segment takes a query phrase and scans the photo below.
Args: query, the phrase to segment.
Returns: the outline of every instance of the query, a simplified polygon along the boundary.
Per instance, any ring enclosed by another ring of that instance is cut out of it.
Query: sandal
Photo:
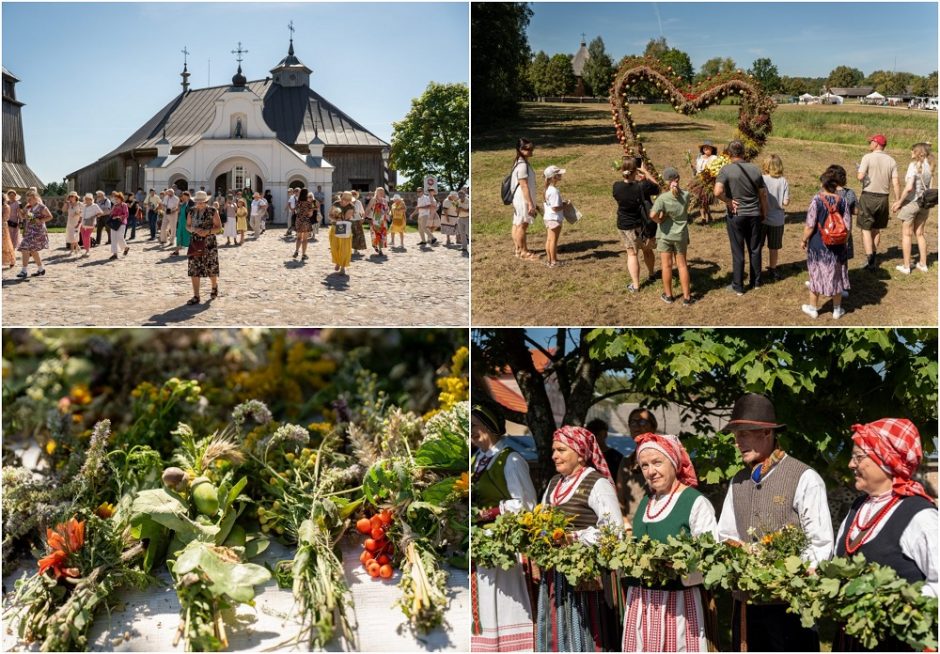
[[[200,303],[200,297],[198,296],[194,296],[189,300],[188,300],[186,304],[189,305],[196,305]]]
[[[213,287],[211,290],[210,294],[210,298],[212,299],[217,298],[219,294],[218,287]]]

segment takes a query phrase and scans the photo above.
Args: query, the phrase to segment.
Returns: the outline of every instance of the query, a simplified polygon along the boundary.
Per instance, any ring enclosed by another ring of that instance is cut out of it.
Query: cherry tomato
[[[367,518],[360,518],[356,523],[356,528],[359,533],[365,534],[369,534],[372,528],[371,521]]]

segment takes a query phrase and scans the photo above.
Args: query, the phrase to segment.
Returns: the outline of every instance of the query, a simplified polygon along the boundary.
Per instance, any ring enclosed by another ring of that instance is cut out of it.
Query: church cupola
[[[242,60],[242,55],[248,52],[247,50],[243,49],[239,40],[237,49],[230,52],[235,53],[238,63],[238,68],[236,73],[232,78],[232,83],[231,90],[235,90],[240,91],[245,89],[247,82],[247,78],[243,75],[241,65]]]
[[[171,145],[170,141],[166,137],[166,130],[164,127],[162,137],[156,144],[157,150],[157,157],[162,157],[164,158],[170,156],[171,152]]]
[[[294,27],[292,20],[288,26],[291,34],[289,47],[287,56],[280,61],[270,72],[271,72],[274,83],[283,87],[300,87],[309,86],[309,78],[312,70],[302,63],[294,53],[293,40]]]
[[[181,84],[184,94],[188,92],[190,86],[189,82],[189,78],[191,75],[188,71],[187,63],[188,49],[184,46],[183,50],[181,51],[184,55],[184,66],[183,70],[180,75],[181,75],[182,80]]]
[[[316,167],[320,166],[323,158],[323,154],[325,143],[315,134],[313,138],[308,145],[309,149],[309,153],[306,158],[308,165]]]

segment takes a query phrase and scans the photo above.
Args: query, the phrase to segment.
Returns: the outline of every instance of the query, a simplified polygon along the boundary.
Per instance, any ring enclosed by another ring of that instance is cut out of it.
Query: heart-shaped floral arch
[[[625,157],[642,157],[646,168],[663,185],[663,180],[650,159],[647,150],[638,136],[628,101],[629,90],[636,84],[646,83],[654,85],[672,105],[677,113],[690,115],[718,104],[727,97],[741,95],[737,136],[744,144],[748,161],[756,156],[764,146],[772,128],[771,114],[776,106],[772,98],[766,95],[754,78],[740,71],[722,74],[709,78],[695,85],[685,85],[670,67],[651,57],[631,57],[623,61],[611,87],[610,100],[617,137],[623,148]]]

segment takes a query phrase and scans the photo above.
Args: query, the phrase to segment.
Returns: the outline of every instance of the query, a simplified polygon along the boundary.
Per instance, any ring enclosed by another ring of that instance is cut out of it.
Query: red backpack
[[[824,195],[820,194],[817,196],[828,213],[821,225],[819,225],[819,229],[822,240],[825,246],[845,245],[849,237],[849,233],[845,225],[842,213],[838,211],[839,202],[830,203]]]

